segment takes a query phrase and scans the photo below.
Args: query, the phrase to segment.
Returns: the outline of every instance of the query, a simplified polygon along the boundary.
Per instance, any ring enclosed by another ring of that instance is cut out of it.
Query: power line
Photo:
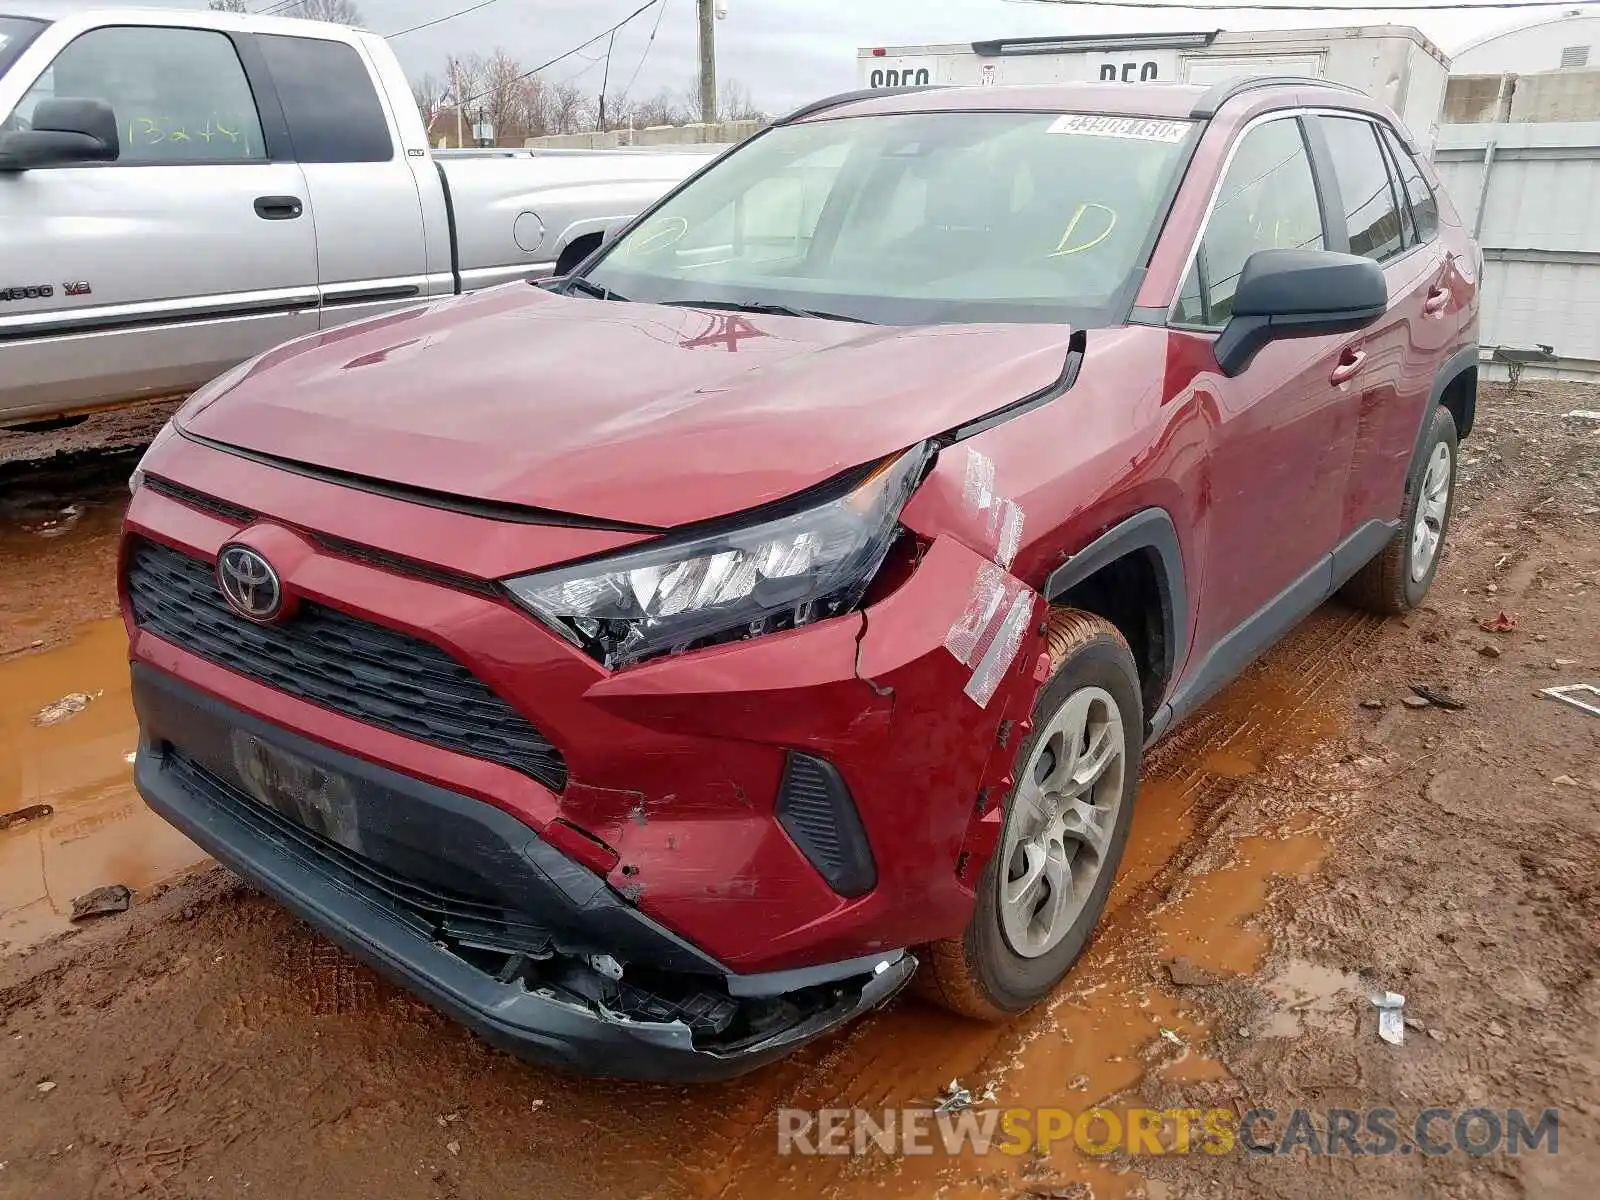
[[[657,11],[655,23],[644,51],[639,62],[619,96],[618,103],[624,103],[631,93],[631,89],[648,59],[662,24],[665,13],[670,4],[670,0],[663,0]]]
[[[496,86],[502,86],[507,82],[528,78],[574,55],[619,30],[653,6],[664,2],[664,0],[647,0],[626,17],[577,46],[549,60],[530,70],[515,76],[513,80],[499,81]],[[465,105],[488,95],[488,90],[463,99],[458,103]]]
[[[431,27],[479,10],[499,2],[499,0],[480,0],[480,2],[467,7],[386,35],[387,39],[391,40],[419,30]]]

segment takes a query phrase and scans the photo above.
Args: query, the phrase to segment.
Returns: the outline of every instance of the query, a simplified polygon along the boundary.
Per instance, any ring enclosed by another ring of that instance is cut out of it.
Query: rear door
[[[33,79],[4,122],[22,126],[41,100],[90,97],[109,103],[118,118],[121,146],[117,162],[0,173],[0,257],[6,286],[29,285],[32,294],[0,306],[0,418],[68,410],[97,403],[186,392],[244,358],[317,326],[316,248],[301,171],[279,153],[281,132],[264,120],[234,36],[222,31],[131,23],[93,28],[70,40]]]
[[[1350,536],[1373,522],[1397,521],[1403,505],[1405,476],[1432,385],[1449,336],[1441,318],[1451,303],[1435,214],[1418,228],[1416,211],[1384,146],[1381,124],[1360,114],[1326,114],[1312,118],[1317,136],[1313,141],[1329,207],[1343,218],[1351,253],[1367,256],[1382,264],[1390,295],[1387,316],[1361,333],[1356,351],[1364,359],[1352,385],[1357,424],[1342,505],[1341,533]]]
[[[256,38],[282,105],[295,158],[304,174],[314,211],[323,327],[330,327],[402,305],[423,294],[427,284],[427,250],[421,197],[412,167],[362,51],[348,42],[297,36],[261,35]]]

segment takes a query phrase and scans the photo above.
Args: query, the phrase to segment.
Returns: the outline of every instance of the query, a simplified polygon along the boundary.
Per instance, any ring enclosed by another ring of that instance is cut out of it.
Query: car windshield
[[[1080,114],[998,112],[943,112],[814,120],[773,128],[741,147],[652,211],[612,245],[587,275],[590,293],[637,301],[793,310],[887,324],[1017,321],[1092,323],[1116,304],[1140,268],[1191,129],[1190,122]]]
[[[47,23],[43,21],[0,14],[0,76],[2,78],[30,42],[46,27]]]

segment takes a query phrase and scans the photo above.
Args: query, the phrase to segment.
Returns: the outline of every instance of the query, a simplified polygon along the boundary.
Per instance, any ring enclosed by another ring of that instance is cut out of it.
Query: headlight
[[[177,431],[174,418],[169,418],[157,433],[145,450],[129,479],[130,494],[136,493],[143,484],[145,477],[144,466],[158,447],[175,435]]]
[[[742,528],[504,581],[513,596],[548,625],[611,669],[660,655],[789,628],[848,611],[859,602],[899,532],[897,515],[922,475],[932,451],[921,444],[887,462],[846,493],[826,502]]]

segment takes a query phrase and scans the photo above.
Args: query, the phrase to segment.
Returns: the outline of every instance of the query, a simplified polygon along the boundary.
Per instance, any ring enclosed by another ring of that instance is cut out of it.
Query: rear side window
[[[1218,192],[1192,269],[1181,290],[1173,315],[1176,322],[1212,328],[1226,323],[1232,313],[1233,298],[1247,259],[1258,250],[1294,248],[1325,249],[1321,212],[1311,168],[1298,120],[1287,117],[1260,125],[1246,133],[1237,147]]]
[[[110,105],[118,121],[120,142],[119,165],[135,165],[260,161],[266,157],[260,122],[254,97],[231,39],[216,31],[148,26],[116,26],[87,31],[62,50],[19,103],[13,116],[21,128],[41,102],[56,99],[97,99]]]
[[[1379,144],[1376,125],[1358,118],[1320,117],[1320,124],[1327,140],[1347,224],[1351,252],[1382,262],[1404,249],[1403,228],[1390,171]]]
[[[1413,157],[1392,131],[1384,129],[1383,137],[1399,170],[1403,190],[1408,200],[1418,241],[1428,241],[1438,232],[1438,205],[1434,194]]]
[[[366,66],[353,47],[340,42],[290,36],[268,35],[257,38],[282,103],[296,160],[302,163],[388,162],[394,155],[387,120]]]

